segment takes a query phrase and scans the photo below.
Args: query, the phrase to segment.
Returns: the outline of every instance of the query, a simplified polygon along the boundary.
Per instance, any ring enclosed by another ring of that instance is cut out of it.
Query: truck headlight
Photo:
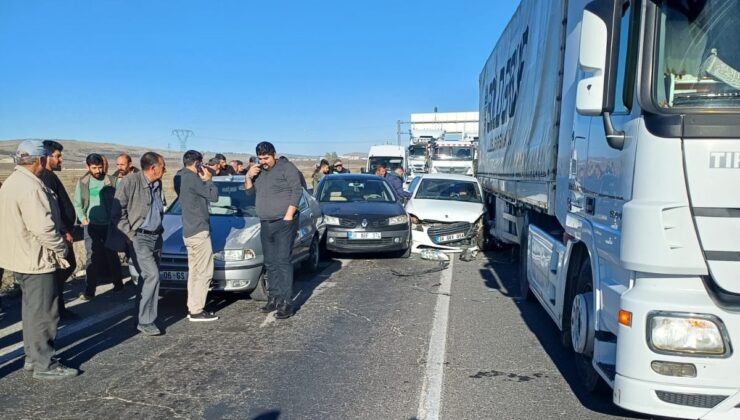
[[[408,216],[404,214],[404,215],[395,216],[388,219],[388,224],[391,225],[405,224],[408,223]]]
[[[704,356],[725,356],[730,354],[729,339],[723,324],[718,318],[711,315],[680,313],[655,312],[648,315],[648,343],[653,350],[659,353]]]
[[[223,261],[231,262],[234,261],[240,261],[254,259],[256,255],[252,249],[229,249],[214,253],[214,258]]]
[[[330,225],[340,225],[340,222],[338,217],[332,216],[326,216],[325,214],[324,219],[325,224]]]

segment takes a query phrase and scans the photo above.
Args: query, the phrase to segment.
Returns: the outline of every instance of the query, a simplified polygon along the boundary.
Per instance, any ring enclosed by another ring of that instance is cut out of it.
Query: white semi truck
[[[632,411],[681,418],[740,418],[740,355],[734,352],[740,341],[740,41],[740,2],[733,0],[523,0],[494,48],[480,75],[480,154],[476,173],[486,192],[491,234],[499,241],[519,245],[521,297],[536,297],[561,333],[563,343],[573,350],[575,367],[584,386],[591,391],[607,383],[613,390],[613,403]]]
[[[444,130],[412,130],[408,151],[407,172],[409,182],[416,176],[429,172],[429,160],[430,146],[433,142],[444,138]]]
[[[466,175],[473,175],[474,171],[473,164],[475,152],[475,145],[472,139],[464,139],[460,140],[448,140],[434,141],[430,146],[428,165],[430,173],[442,173]]]

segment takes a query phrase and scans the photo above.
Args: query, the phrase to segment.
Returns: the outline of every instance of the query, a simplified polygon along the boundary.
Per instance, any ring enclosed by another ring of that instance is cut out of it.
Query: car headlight
[[[729,342],[725,344],[725,337],[728,337],[720,320],[714,316],[705,315],[657,312],[648,316],[648,342],[652,349],[657,352],[690,355],[715,356],[727,355]]]
[[[214,258],[223,261],[240,261],[254,259],[256,255],[252,249],[229,249],[214,253]]]
[[[330,225],[340,225],[340,222],[338,217],[332,216],[326,216],[325,214],[324,219],[325,224]]]
[[[408,216],[404,214],[404,215],[395,216],[388,219],[388,224],[391,225],[405,224],[408,223]]]

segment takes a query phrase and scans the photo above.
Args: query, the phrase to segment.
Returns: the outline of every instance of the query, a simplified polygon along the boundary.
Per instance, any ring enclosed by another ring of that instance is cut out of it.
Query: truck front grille
[[[717,395],[693,394],[688,394],[660,391],[656,391],[656,394],[660,400],[672,404],[702,408],[713,408],[724,400],[729,396]]]

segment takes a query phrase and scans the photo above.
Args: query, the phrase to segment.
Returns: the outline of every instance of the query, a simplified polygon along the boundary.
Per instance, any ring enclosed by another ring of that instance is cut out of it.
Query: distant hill
[[[54,139],[64,146],[63,158],[65,166],[71,168],[84,166],[86,156],[91,153],[99,153],[106,156],[112,162],[121,153],[128,153],[136,163],[146,151],[153,151],[163,155],[168,162],[173,162],[179,167],[182,155],[181,151],[148,148],[144,146],[133,146],[108,143],[72,140]],[[7,164],[13,164],[13,156],[21,139],[0,141],[0,163]],[[232,153],[222,152],[228,160],[241,160],[246,162],[251,155],[242,153]],[[292,160],[318,160],[319,156],[310,156],[286,154],[285,156]],[[219,152],[212,151],[201,151],[207,160]],[[347,154],[354,157],[359,154]]]

